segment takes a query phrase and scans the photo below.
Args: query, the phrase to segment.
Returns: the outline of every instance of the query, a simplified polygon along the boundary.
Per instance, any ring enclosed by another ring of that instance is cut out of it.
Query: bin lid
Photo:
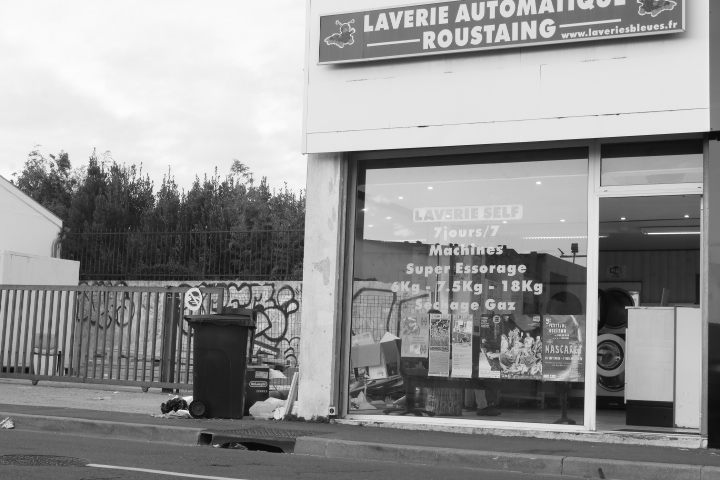
[[[205,315],[192,315],[184,316],[184,319],[190,324],[212,324],[220,326],[243,326],[251,328],[256,328],[255,318],[253,310],[245,309],[246,310],[234,309],[234,311],[239,313],[228,313]]]

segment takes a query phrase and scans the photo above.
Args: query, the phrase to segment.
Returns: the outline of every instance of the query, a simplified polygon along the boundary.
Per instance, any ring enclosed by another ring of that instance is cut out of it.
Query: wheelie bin
[[[193,400],[189,407],[190,414],[196,418],[219,418],[242,419],[244,413],[245,379],[248,362],[252,353],[254,333],[256,326],[256,316],[254,310],[225,308],[218,314],[185,316],[193,335]]]

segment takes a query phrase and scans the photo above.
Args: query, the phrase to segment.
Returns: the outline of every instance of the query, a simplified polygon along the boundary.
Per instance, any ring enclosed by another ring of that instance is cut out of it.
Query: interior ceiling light
[[[399,196],[398,199],[403,200],[403,197],[401,196]]]
[[[621,217],[620,220],[624,221],[625,219],[626,221],[626,217]]]
[[[429,185],[428,190],[433,190],[433,188],[434,187],[430,186]]]
[[[538,185],[541,185],[543,183],[540,181],[536,181],[537,186]]]
[[[393,217],[386,217],[386,220],[389,220]]]
[[[565,220],[563,219],[560,220],[561,222],[565,222]]]
[[[671,226],[669,227],[643,227],[640,229],[643,234],[648,235],[694,235],[700,234],[700,226]]]
[[[685,214],[687,215],[684,215],[684,218],[689,218],[689,215]]]

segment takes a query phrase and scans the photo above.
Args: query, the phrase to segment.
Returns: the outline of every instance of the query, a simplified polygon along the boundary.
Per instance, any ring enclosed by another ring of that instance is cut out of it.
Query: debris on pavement
[[[158,418],[177,419],[188,419],[192,418],[188,410],[184,409],[180,409],[176,411],[171,411],[167,413],[163,414],[152,414],[151,416]]]
[[[177,395],[165,403],[161,403],[161,411],[163,414],[167,414],[172,411],[172,412],[176,412],[179,410],[187,410],[189,405],[192,401],[192,396],[185,397],[177,396]]]
[[[271,397],[266,400],[257,402],[250,407],[249,412],[254,418],[263,419],[282,419],[285,413],[285,401]]]
[[[186,419],[192,418],[188,409],[188,405],[192,402],[193,398],[192,396],[180,397],[182,396],[176,395],[165,403],[161,403],[161,410],[162,414],[152,414],[151,416],[158,418],[171,418]]]
[[[14,424],[13,420],[9,417],[8,417],[1,421],[0,422],[0,428],[5,429],[12,429],[14,428]]]

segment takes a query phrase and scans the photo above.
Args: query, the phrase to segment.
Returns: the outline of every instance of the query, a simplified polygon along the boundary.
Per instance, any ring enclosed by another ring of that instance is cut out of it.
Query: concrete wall
[[[299,395],[299,414],[306,417],[328,415],[328,406],[337,405],[338,397],[337,386],[339,371],[339,357],[343,285],[343,249],[347,163],[342,155],[337,154],[308,155],[307,194],[306,198],[307,206],[303,279],[303,305],[304,315],[303,332],[300,344],[300,353],[302,360]]]
[[[59,232],[62,227],[62,221],[54,215],[35,202],[2,177],[0,177],[0,221],[3,225],[0,229],[0,250],[4,250],[39,256],[51,256],[51,247]]]
[[[304,149],[308,153],[491,144],[699,132],[710,130],[710,0],[688,1],[686,32],[679,34],[481,52],[339,65],[317,65],[319,53],[319,15],[424,3],[390,0],[309,0]]]

